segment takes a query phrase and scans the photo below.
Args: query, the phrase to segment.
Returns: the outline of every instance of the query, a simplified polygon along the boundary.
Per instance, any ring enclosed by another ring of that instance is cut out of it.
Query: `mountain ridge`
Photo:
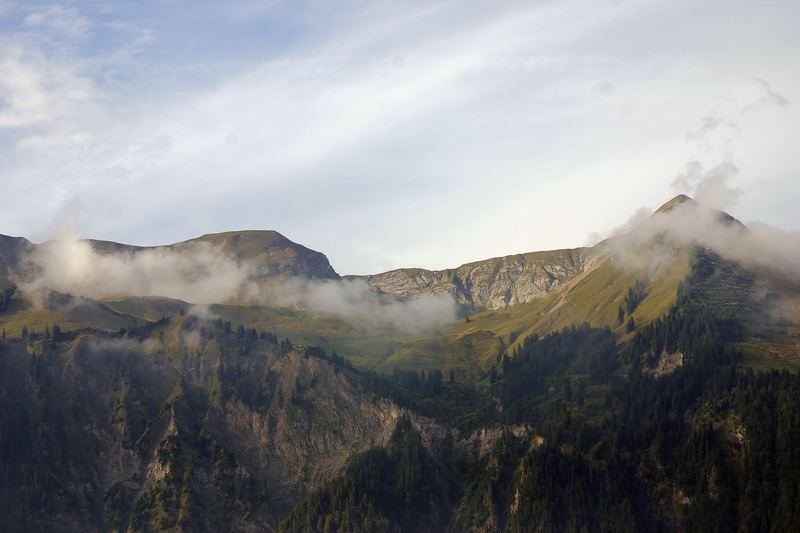
[[[336,311],[317,310],[286,300],[247,299],[247,286],[239,296],[214,307],[225,317],[275,328],[287,335],[321,343],[324,347],[349,352],[354,359],[370,368],[388,370],[422,360],[431,366],[454,365],[473,376],[476,364],[485,369],[499,351],[507,350],[524,337],[556,331],[575,323],[586,322],[596,327],[608,327],[621,337],[661,316],[675,303],[685,278],[693,272],[693,254],[704,251],[691,244],[665,242],[660,232],[639,243],[622,233],[589,247],[523,253],[470,262],[455,268],[440,270],[408,268],[363,276],[339,276],[323,254],[295,243],[273,230],[249,230],[212,233],[170,245],[150,247],[130,247],[109,241],[88,241],[99,254],[128,250],[133,255],[149,250],[169,250],[180,252],[199,244],[241,263],[258,264],[252,271],[261,284],[251,290],[277,288],[279,294],[305,289],[307,281],[320,281],[323,298],[330,288],[337,299],[354,297],[347,283],[334,287],[324,286],[328,281],[363,282],[379,301],[407,301],[449,295],[456,302],[460,319],[429,336],[399,336],[379,330],[366,335],[358,317],[337,316]],[[51,309],[23,303],[25,290],[15,296],[8,313],[0,314],[0,326],[17,336],[25,325],[38,331],[51,324],[77,329],[91,326],[97,320],[109,329],[128,327],[191,309],[191,299],[141,294],[137,296],[111,295],[94,300],[57,295],[53,301],[70,304]],[[750,336],[774,338],[775,327],[763,333],[761,314],[780,317],[780,350],[785,351],[788,336],[800,329],[800,295],[753,273],[731,275],[731,262],[711,261],[713,272],[705,275],[703,294],[726,309],[740,301],[750,301],[741,319],[758,325]],[[673,211],[701,204],[685,195],[677,195],[650,215],[658,232],[663,231],[663,219]],[[15,253],[37,247],[22,237],[0,239],[0,260],[10,265],[20,263]],[[754,294],[725,297],[730,287],[743,287]],[[716,220],[740,222],[722,211],[711,210]]]
[[[230,231],[206,233],[196,237],[164,245],[142,246],[106,240],[84,239],[95,252],[102,254],[127,253],[134,254],[150,250],[185,250],[197,244],[209,244],[215,249],[241,262],[257,263],[257,275],[266,276],[283,273],[314,279],[363,279],[376,290],[404,297],[413,297],[430,292],[450,292],[461,305],[476,310],[496,309],[527,302],[542,296],[584,270],[586,263],[596,258],[599,245],[524,252],[471,261],[458,266],[444,269],[431,269],[416,267],[403,267],[373,274],[340,276],[324,254],[289,239],[276,230],[234,230]],[[18,265],[21,255],[53,241],[36,244],[24,238],[0,235],[0,267],[10,268]],[[684,194],[679,194],[653,212],[653,216],[666,213],[686,204],[699,205],[696,201]],[[491,290],[474,292],[476,285],[495,285]],[[731,216],[720,211],[726,219],[737,220]]]
[[[402,268],[376,274],[352,277],[363,279],[376,290],[404,297],[416,297],[426,294],[451,293],[458,303],[470,312],[481,310],[502,308],[528,302],[545,295],[583,270],[593,257],[588,248],[577,248],[529,252],[475,261],[453,268],[438,270],[431,270],[419,268]]]
[[[186,251],[197,245],[208,245],[217,251],[234,259],[239,263],[256,263],[255,276],[268,276],[286,273],[316,279],[336,279],[340,278],[324,254],[290,240],[275,230],[244,230],[203,234],[201,236],[170,244],[150,246],[141,246],[105,240],[79,239],[89,244],[94,252],[102,255],[125,254],[134,255],[150,251],[170,251],[181,252]],[[56,241],[50,240],[40,243],[34,243],[23,237],[11,237],[0,234],[0,266],[8,274],[14,274],[13,270],[19,267],[29,254],[51,245]]]
[[[497,310],[532,302],[567,284],[570,280],[583,273],[605,254],[608,239],[591,246],[522,253],[470,262],[457,267],[440,270],[431,270],[415,268],[403,268],[361,277],[375,289],[403,297],[412,297],[430,293],[450,292],[466,312],[475,312]],[[696,206],[701,204],[685,194],[679,194],[651,213],[651,217],[659,216],[687,205]],[[727,220],[737,220],[726,213],[718,212]]]

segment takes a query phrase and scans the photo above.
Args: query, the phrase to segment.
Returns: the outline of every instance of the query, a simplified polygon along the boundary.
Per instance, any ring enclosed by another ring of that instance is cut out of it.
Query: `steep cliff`
[[[357,373],[340,359],[333,359],[318,351],[307,354],[256,330],[232,330],[227,322],[178,317],[133,331],[124,336],[66,335],[0,344],[0,450],[4,462],[0,498],[5,504],[0,512],[0,522],[13,529],[108,531],[132,531],[186,529],[196,531],[253,531],[273,529],[278,518],[309,491],[338,475],[350,455],[386,443],[405,410],[368,392]],[[417,424],[433,424],[412,415]]]
[[[451,293],[462,306],[471,311],[498,309],[532,301],[549,293],[583,271],[595,256],[590,248],[569,249],[528,253],[490,259],[466,264],[457,268],[437,271],[412,268],[395,270],[363,277],[372,287],[383,292],[403,297],[416,297],[425,294]]]

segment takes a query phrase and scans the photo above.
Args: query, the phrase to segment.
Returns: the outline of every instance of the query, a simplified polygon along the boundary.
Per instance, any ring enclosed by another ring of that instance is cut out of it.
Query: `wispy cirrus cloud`
[[[51,5],[38,6],[34,7],[32,11],[24,16],[22,23],[23,28],[44,28],[58,33],[62,33],[73,38],[83,38],[88,36],[91,25],[90,21],[85,17],[74,7],[57,4],[49,4]]]
[[[790,105],[789,100],[773,88],[771,84],[762,79],[753,78],[758,90],[743,103],[735,100],[725,100],[723,106],[702,118],[699,128],[686,133],[687,144],[695,147],[695,155],[673,179],[671,185],[675,192],[692,194],[699,202],[723,209],[730,208],[738,204],[746,192],[732,183],[742,170],[736,162],[738,145],[741,140],[743,132],[739,125],[748,113],[763,112],[775,108],[784,108]]]
[[[699,187],[699,176],[720,165],[727,138],[735,138],[738,157],[727,161],[739,171],[729,182],[739,188],[764,173],[773,176],[777,187],[791,188],[797,165],[779,143],[763,144],[764,131],[776,138],[792,138],[800,123],[793,105],[800,83],[792,69],[794,30],[787,24],[793,3],[785,2],[768,12],[741,1],[725,5],[732,16],[698,23],[697,8],[688,2],[591,5],[581,2],[511,2],[489,6],[472,2],[346,3],[335,6],[280,2],[161,2],[99,4],[88,1],[65,4],[15,4],[0,15],[0,62],[11,75],[0,78],[0,184],[17,200],[0,214],[0,232],[46,236],[54,216],[71,209],[89,235],[146,244],[178,240],[209,231],[247,227],[279,229],[307,245],[326,251],[340,272],[368,272],[409,265],[444,267],[487,256],[579,244],[587,230],[617,223],[615,213],[634,204],[657,203],[670,193],[666,177],[682,168],[691,187]],[[758,19],[771,24],[774,41],[762,39],[737,22]],[[568,218],[558,206],[566,202],[576,208]],[[735,36],[736,57],[729,55],[730,41]],[[700,164],[687,174],[687,160]],[[750,104],[762,112],[740,112]]]

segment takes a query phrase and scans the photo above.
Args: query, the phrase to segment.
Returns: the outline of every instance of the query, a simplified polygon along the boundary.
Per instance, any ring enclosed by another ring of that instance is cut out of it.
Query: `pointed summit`
[[[735,224],[744,227],[742,223],[734,217],[727,213],[718,209],[710,207],[684,194],[679,194],[664,204],[654,212],[654,216],[660,214],[668,213],[682,206],[686,206],[694,208],[701,208],[711,213],[721,222],[725,224]]]
[[[696,204],[696,201],[690,197],[684,194],[679,194],[664,204],[658,209],[654,213],[663,213],[668,212],[676,208],[681,205],[686,204]]]

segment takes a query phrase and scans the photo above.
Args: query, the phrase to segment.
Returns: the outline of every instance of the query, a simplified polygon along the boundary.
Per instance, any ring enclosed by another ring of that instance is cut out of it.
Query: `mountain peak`
[[[269,230],[241,230],[207,234],[172,246],[177,248],[198,242],[210,243],[217,249],[240,260],[251,262],[258,265],[260,274],[272,275],[285,272],[300,276],[321,279],[335,279],[339,277],[330,264],[325,255],[292,241],[277,231]]]
[[[670,212],[682,206],[688,206],[692,208],[701,208],[714,215],[718,221],[724,224],[734,224],[744,228],[742,223],[734,217],[724,211],[711,207],[696,200],[684,194],[678,194],[655,211],[654,215],[665,214]]]
[[[664,204],[656,210],[656,213],[663,213],[668,212],[676,208],[681,205],[686,204],[694,204],[697,202],[690,197],[684,194],[679,194]]]
[[[299,247],[302,246],[290,240],[276,231],[270,230],[239,230],[214,233],[208,233],[185,242],[207,242],[225,248],[227,252],[234,251],[240,254],[251,255],[261,253],[271,247]]]

